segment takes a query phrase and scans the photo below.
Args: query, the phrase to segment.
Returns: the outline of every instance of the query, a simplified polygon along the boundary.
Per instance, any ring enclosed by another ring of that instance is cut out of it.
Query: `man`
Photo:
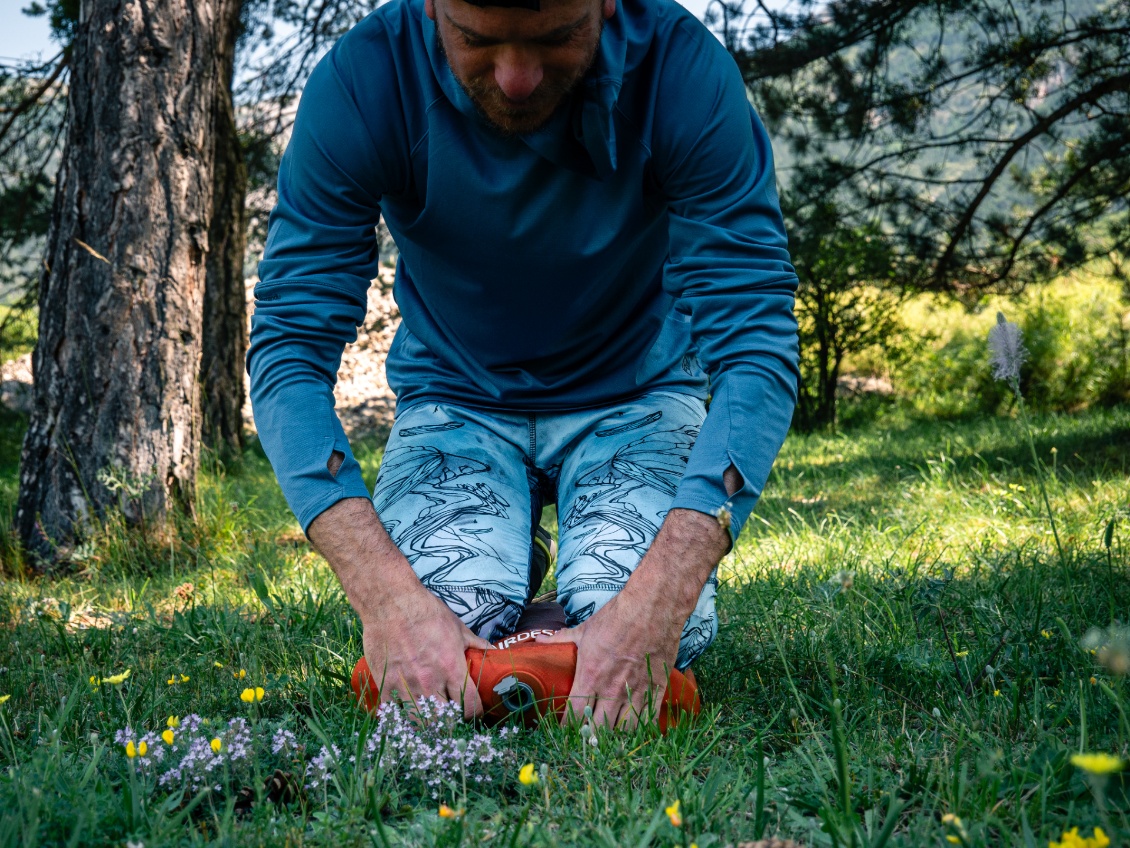
[[[797,344],[792,305],[795,283],[777,200],[770,147],[732,60],[705,27],[670,0],[393,0],[346,34],[317,66],[303,94],[284,160],[256,297],[249,358],[254,411],[262,443],[301,526],[335,571],[364,628],[364,651],[385,697],[434,695],[462,701],[467,716],[481,712],[479,696],[467,683],[463,652],[508,634],[538,587],[530,545],[543,503],[557,502],[559,521],[558,597],[572,626],[550,638],[578,644],[573,706],[593,705],[597,722],[633,724],[649,700],[659,701],[670,667],[687,667],[716,635],[714,571],[752,509],[785,435],[795,403]],[[385,366],[398,400],[397,416],[371,501],[333,407],[332,390],[344,345],[354,340],[378,261],[374,230],[382,213],[401,253],[394,292],[403,318]]]

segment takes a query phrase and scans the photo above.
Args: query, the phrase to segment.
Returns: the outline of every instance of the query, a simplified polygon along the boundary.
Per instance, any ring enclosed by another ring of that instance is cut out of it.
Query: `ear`
[[[603,0],[602,13],[605,20],[611,19],[615,13],[616,10],[617,0]],[[432,0],[426,0],[429,3],[434,1]]]
[[[424,8],[427,16],[430,19],[434,22],[436,19],[435,0],[425,0]]]

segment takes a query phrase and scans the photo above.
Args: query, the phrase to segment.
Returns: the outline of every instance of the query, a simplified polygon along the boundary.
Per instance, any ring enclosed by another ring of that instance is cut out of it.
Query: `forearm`
[[[392,600],[408,598],[423,588],[404,555],[396,546],[380,521],[371,501],[366,498],[347,498],[338,502],[320,514],[309,526],[308,535],[315,548],[328,562],[340,581],[347,598],[363,622],[370,620]]]

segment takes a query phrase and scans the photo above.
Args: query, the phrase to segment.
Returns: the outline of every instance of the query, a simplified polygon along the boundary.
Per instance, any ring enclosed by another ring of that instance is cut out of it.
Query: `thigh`
[[[585,423],[562,464],[558,492],[559,516],[558,597],[572,626],[585,620],[619,592],[650,546],[670,507],[706,413],[703,403],[693,396],[670,393],[655,393],[601,412]],[[684,628],[677,665],[684,669],[714,638],[716,627],[714,608],[716,581],[713,575],[702,590],[697,607]]]
[[[524,451],[514,439],[518,431],[509,417],[443,404],[423,404],[411,408],[397,417],[384,454],[373,497],[375,508],[394,542],[406,556],[423,585],[445,602],[473,631],[487,639],[499,638],[510,630],[529,598],[533,476]]]

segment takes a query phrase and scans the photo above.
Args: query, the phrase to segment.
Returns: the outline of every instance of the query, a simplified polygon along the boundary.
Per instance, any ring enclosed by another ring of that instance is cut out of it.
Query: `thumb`
[[[540,634],[535,637],[535,642],[539,644],[556,644],[573,642],[579,645],[581,640],[584,625],[583,623],[573,628],[565,628],[548,635]]]

